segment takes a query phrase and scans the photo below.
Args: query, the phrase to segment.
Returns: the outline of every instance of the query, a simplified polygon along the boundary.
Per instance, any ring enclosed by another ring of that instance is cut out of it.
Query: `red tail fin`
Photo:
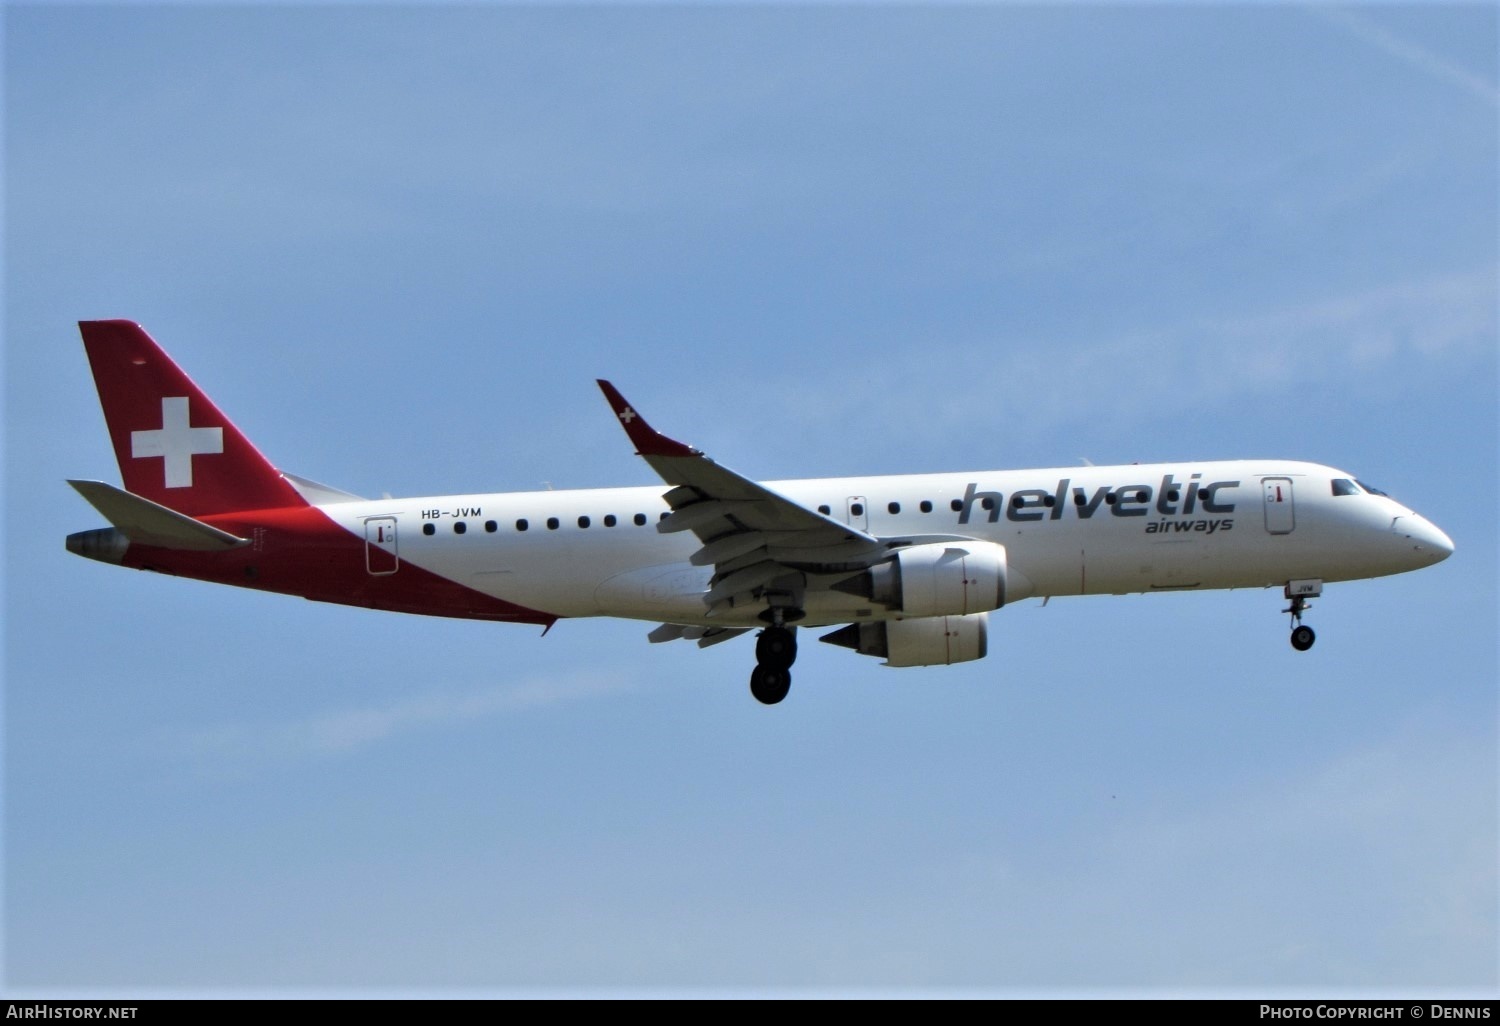
[[[192,517],[236,511],[308,505],[302,497],[137,324],[125,320],[81,321],[80,328],[126,490]]]

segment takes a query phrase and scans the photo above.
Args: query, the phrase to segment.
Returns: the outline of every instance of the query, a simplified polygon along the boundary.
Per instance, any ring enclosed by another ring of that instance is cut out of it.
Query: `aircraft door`
[[[1267,531],[1272,534],[1290,534],[1295,526],[1295,516],[1293,498],[1293,481],[1286,477],[1268,477],[1263,479],[1265,522]]]
[[[865,532],[869,531],[868,504],[865,496],[851,496],[846,499],[846,521],[852,527]]]
[[[372,575],[387,575],[395,573],[399,567],[399,558],[397,542],[397,518],[392,515],[365,518],[366,564],[368,573]]]

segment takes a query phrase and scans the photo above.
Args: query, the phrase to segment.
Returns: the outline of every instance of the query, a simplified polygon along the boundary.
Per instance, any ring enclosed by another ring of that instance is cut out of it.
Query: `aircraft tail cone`
[[[125,535],[115,528],[103,528],[73,533],[67,536],[66,545],[69,552],[103,562],[115,564],[121,563],[129,543]]]

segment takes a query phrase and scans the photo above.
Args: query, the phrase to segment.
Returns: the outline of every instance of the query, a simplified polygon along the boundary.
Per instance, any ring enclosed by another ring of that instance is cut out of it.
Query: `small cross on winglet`
[[[596,379],[598,384],[640,456],[688,457],[702,455],[698,450],[655,431],[610,382],[602,379]]]

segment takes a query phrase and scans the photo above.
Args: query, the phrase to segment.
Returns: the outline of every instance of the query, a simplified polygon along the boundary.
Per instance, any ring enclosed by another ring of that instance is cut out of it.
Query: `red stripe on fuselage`
[[[559,618],[555,615],[513,604],[472,589],[402,560],[394,573],[373,575],[367,570],[365,541],[345,530],[314,506],[253,511],[204,517],[203,522],[251,541],[250,545],[222,552],[190,552],[131,544],[124,557],[123,565],[218,583],[301,596],[313,600],[407,613],[549,625]]]

